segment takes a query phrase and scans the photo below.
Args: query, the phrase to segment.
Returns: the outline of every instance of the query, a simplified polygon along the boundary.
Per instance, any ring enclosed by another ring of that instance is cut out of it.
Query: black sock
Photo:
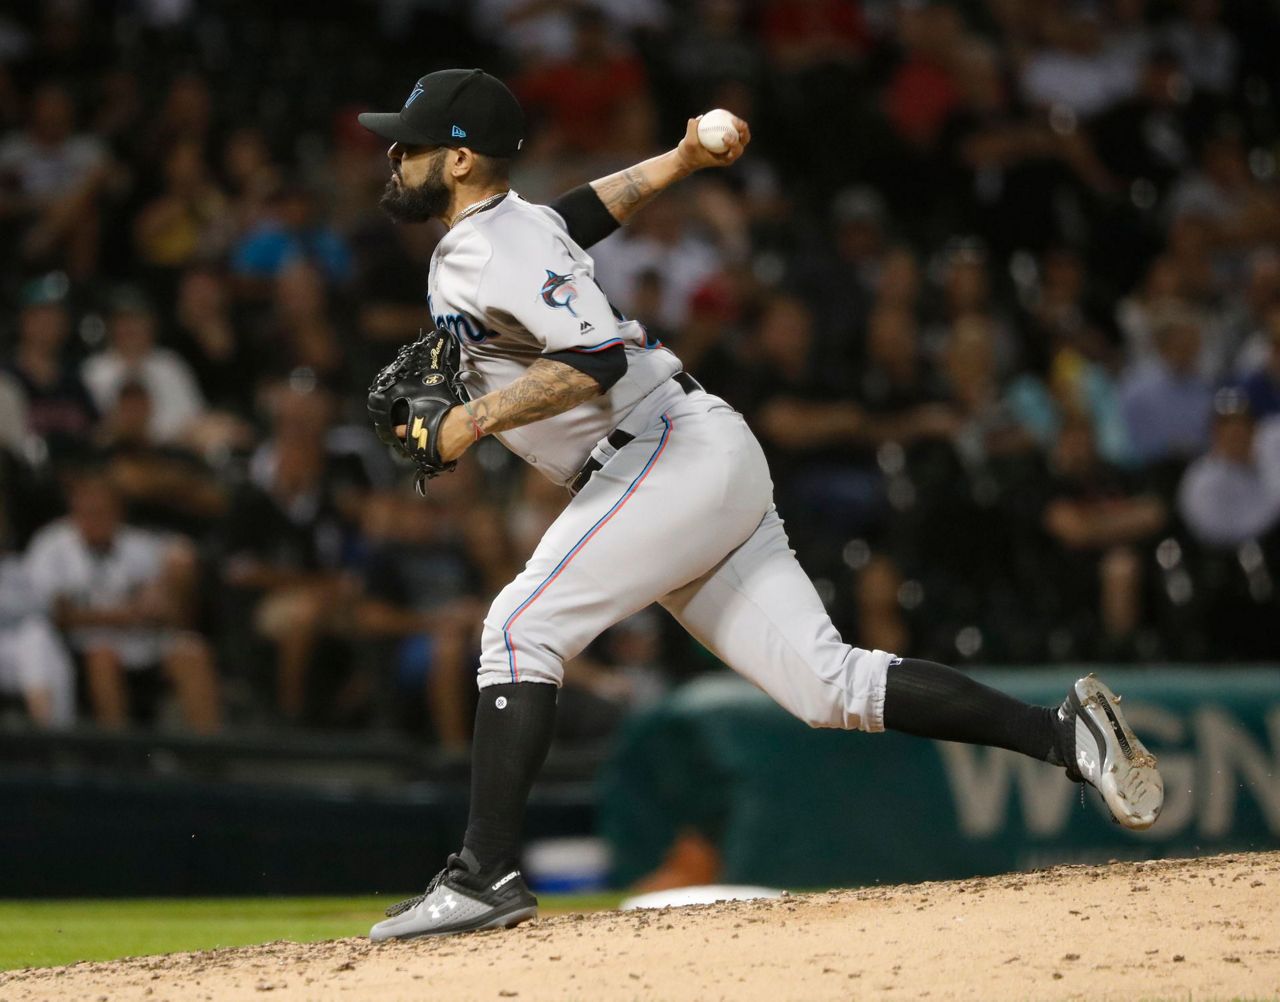
[[[885,728],[923,737],[1004,748],[1059,765],[1064,764],[1058,734],[1062,728],[1054,708],[1031,705],[978,682],[957,670],[937,663],[914,659],[904,659],[888,668],[884,713]]]
[[[520,840],[526,804],[531,787],[546,757],[553,735],[558,687],[552,684],[527,682],[492,685],[481,690],[476,714],[473,744],[470,811],[463,845],[475,855],[485,873],[499,866],[512,866],[518,861]]]

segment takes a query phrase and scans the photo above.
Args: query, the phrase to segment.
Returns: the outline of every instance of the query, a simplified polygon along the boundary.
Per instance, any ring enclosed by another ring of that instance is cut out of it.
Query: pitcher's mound
[[[691,1000],[950,999],[1214,999],[1275,997],[1280,988],[1280,852],[1144,863],[1061,867],[1043,872],[652,911],[561,916],[509,931],[378,946],[357,939],[307,945],[279,942],[264,946],[0,974],[0,999],[11,1002],[39,999],[190,1000],[336,999],[377,1002],[400,1000]]]

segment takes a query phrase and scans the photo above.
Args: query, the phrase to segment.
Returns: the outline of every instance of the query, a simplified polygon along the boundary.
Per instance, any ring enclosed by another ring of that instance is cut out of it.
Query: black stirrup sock
[[[903,659],[888,668],[884,709],[884,722],[887,729],[928,738],[1005,748],[1057,765],[1063,765],[1060,736],[1063,726],[1053,708],[1031,705],[980,683],[955,669],[941,664],[915,659]]]
[[[548,683],[522,682],[488,686],[481,689],[474,727],[469,819],[463,845],[475,855],[485,873],[499,866],[512,866],[517,862],[526,803],[535,779],[546,758],[553,737],[558,687]]]

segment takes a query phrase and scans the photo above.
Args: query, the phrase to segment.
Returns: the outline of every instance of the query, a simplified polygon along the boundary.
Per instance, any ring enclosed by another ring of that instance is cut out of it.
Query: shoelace
[[[460,859],[457,854],[451,854],[448,859],[446,867],[437,873],[429,883],[423,893],[390,906],[386,909],[384,914],[388,917],[395,917],[415,908],[434,892],[451,870],[456,869],[463,869]]]

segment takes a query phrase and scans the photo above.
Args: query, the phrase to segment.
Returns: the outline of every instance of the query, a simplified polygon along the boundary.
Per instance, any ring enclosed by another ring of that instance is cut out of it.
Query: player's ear
[[[464,181],[475,173],[477,165],[477,157],[468,147],[452,149],[446,162],[452,177],[458,181]]]

